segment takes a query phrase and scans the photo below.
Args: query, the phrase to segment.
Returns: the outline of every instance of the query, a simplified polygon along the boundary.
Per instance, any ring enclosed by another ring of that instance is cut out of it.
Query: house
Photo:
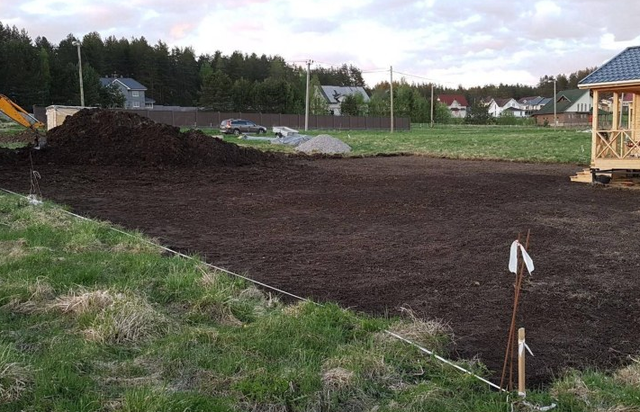
[[[124,109],[130,109],[153,108],[154,100],[149,98],[145,97],[146,87],[132,78],[118,77],[112,77],[100,78],[101,85],[104,87],[115,85],[125,98]]]
[[[525,112],[525,116],[531,116],[535,112],[539,110],[550,101],[553,99],[549,98],[540,96],[530,96],[528,97],[524,97],[518,100],[518,102],[521,107]]]
[[[334,115],[339,116],[341,115],[340,106],[345,97],[351,95],[358,95],[362,96],[363,102],[368,103],[370,99],[369,96],[363,87],[338,86],[322,85],[319,91],[320,95],[324,98],[327,104],[329,112]]]
[[[463,95],[457,94],[442,94],[437,96],[437,101],[446,105],[449,109],[453,118],[465,118],[467,114],[467,110],[469,105],[466,99]]]
[[[633,46],[624,50],[579,82],[578,87],[587,95],[592,94],[594,101],[598,102],[606,94],[612,94],[612,112],[606,116],[601,116],[596,107],[591,108],[592,145],[591,150],[591,171],[594,176],[597,171],[608,170],[615,170],[640,171],[640,46]],[[626,99],[629,103],[628,114],[623,116],[623,107]]]
[[[497,117],[501,116],[504,113],[509,113],[516,117],[525,117],[526,115],[525,110],[521,106],[515,99],[511,98],[484,98],[483,103],[488,107],[488,111],[492,116]]]
[[[553,99],[550,101],[538,111],[531,114],[536,120],[536,125],[579,126],[588,126],[590,119],[590,113],[592,109],[592,99],[587,90],[572,89],[556,93],[555,104]],[[554,121],[554,112],[557,118]]]

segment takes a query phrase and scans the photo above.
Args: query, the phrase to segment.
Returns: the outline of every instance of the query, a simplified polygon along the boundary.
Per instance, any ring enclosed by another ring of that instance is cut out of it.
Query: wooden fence
[[[208,128],[218,128],[223,119],[240,118],[252,121],[268,128],[275,126],[285,126],[304,131],[305,116],[293,114],[244,113],[238,112],[219,112],[196,110],[166,110],[152,109],[148,110],[118,109],[124,111],[131,112],[151,119],[156,122],[181,127]],[[341,130],[390,130],[390,118],[384,117],[314,115],[309,115],[308,129]],[[394,130],[411,130],[410,118],[394,118]],[[34,106],[34,114],[37,119],[46,123],[46,111],[44,107]]]

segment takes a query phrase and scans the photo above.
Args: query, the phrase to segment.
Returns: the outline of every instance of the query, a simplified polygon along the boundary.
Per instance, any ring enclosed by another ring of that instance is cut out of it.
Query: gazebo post
[[[594,166],[597,147],[598,132],[599,120],[598,116],[599,114],[599,92],[597,89],[593,91],[593,101],[592,108],[593,112],[592,117],[592,137],[591,160],[591,166]]]

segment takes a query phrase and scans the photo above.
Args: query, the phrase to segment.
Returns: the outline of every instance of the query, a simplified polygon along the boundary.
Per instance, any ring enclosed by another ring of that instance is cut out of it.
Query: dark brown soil
[[[179,128],[154,122],[147,118],[132,113],[95,109],[84,109],[66,119],[62,125],[49,131],[47,135],[47,149],[37,154],[39,162],[49,161],[58,164],[139,166],[143,165],[192,167],[197,166],[238,166],[273,160],[277,156],[249,148],[243,148],[206,135],[197,129],[181,133]]]
[[[385,157],[362,159],[289,160],[290,164],[240,167],[142,168],[91,165],[81,166],[38,164],[44,196],[72,207],[74,211],[142,231],[181,251],[196,252],[212,263],[302,296],[334,301],[365,312],[398,314],[400,306],[407,306],[423,317],[449,321],[457,336],[454,356],[479,357],[499,377],[511,310],[514,277],[507,269],[509,245],[519,234],[531,229],[531,254],[537,268],[524,287],[519,325],[527,328],[528,343],[536,356],[528,359],[529,379],[540,384],[566,368],[613,367],[639,353],[640,329],[640,240],[640,193],[571,183],[567,177],[580,168],[576,166],[445,160],[420,157]],[[0,187],[26,193],[29,187],[28,162],[0,166]]]
[[[519,234],[532,229],[531,248],[537,271],[525,283],[518,325],[527,328],[528,342],[537,355],[529,360],[529,379],[538,384],[569,367],[614,367],[637,353],[640,328],[639,244],[636,233],[640,225],[639,192],[614,190],[569,183],[568,176],[579,168],[567,166],[441,160],[416,157],[397,157],[361,159],[288,159],[229,144],[198,132],[186,132],[128,113],[84,109],[66,120],[62,126],[49,132],[47,150],[0,151],[0,186],[25,193],[29,187],[29,166],[32,162],[43,177],[40,185],[46,197],[71,206],[75,211],[146,232],[178,250],[198,253],[210,262],[302,296],[331,301],[372,313],[394,313],[405,305],[422,317],[449,321],[457,336],[454,356],[479,357],[495,374],[500,370],[510,317],[514,276],[507,271],[509,245]]]

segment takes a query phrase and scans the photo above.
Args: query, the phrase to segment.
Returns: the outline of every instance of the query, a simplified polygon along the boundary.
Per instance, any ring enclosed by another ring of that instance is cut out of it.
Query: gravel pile
[[[319,135],[296,147],[295,150],[309,154],[317,153],[326,154],[339,154],[348,153],[352,150],[350,146],[340,140],[329,135]]]

